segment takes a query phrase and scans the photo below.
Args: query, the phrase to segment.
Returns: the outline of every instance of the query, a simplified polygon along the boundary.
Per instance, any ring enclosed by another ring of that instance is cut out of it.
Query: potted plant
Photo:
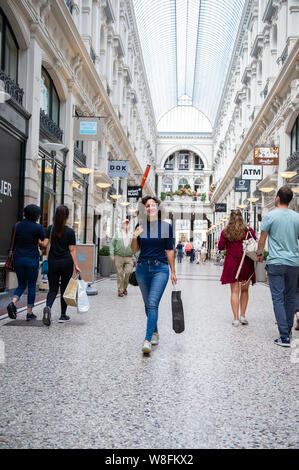
[[[160,197],[162,202],[163,201],[164,201],[166,197],[166,193],[165,192],[161,192]]]
[[[110,259],[110,251],[109,246],[103,246],[99,251],[100,269],[100,274],[104,277],[109,277],[112,271],[112,263]]]
[[[268,257],[268,251],[264,250],[264,259],[262,263],[258,262],[256,266],[255,275],[256,273],[256,281],[259,282],[265,282],[267,281],[266,274],[266,269],[265,269],[267,257]]]
[[[207,196],[205,192],[203,193],[202,193],[201,197],[201,201],[204,202],[206,201],[206,198]]]

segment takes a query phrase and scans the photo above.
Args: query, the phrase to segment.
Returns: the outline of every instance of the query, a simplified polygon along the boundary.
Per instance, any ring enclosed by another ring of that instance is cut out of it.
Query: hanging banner
[[[246,180],[239,178],[235,178],[235,192],[249,192],[250,190],[250,180]]]
[[[128,161],[108,161],[108,176],[111,178],[127,178],[128,176]]]
[[[254,150],[254,165],[261,165],[266,166],[275,165],[273,166],[279,165],[279,147],[255,147]]]
[[[151,165],[148,164],[145,171],[141,184],[142,189],[143,188],[147,178],[148,174],[150,170]]]
[[[243,164],[242,166],[241,175],[241,179],[250,180],[261,180],[263,179],[263,175],[262,166],[255,165],[251,165]]]
[[[76,117],[74,119],[74,126],[73,131],[74,133],[73,138],[74,140],[95,141],[101,140],[102,136],[101,135],[101,131],[100,120],[96,118]]]
[[[127,198],[134,198],[138,199],[142,197],[142,187],[140,186],[128,186],[127,189]]]

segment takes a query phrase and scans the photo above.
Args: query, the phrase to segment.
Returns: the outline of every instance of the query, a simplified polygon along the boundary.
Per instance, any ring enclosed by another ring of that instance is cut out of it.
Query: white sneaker
[[[232,323],[233,326],[238,327],[240,325],[240,321],[238,320],[234,320]]]
[[[154,332],[151,339],[151,345],[158,345],[159,343],[159,334],[158,332]]]
[[[142,352],[148,354],[151,352],[151,342],[150,342],[146,340],[145,340],[142,348]]]
[[[248,325],[248,322],[246,318],[242,316],[240,316],[240,323],[244,325]]]

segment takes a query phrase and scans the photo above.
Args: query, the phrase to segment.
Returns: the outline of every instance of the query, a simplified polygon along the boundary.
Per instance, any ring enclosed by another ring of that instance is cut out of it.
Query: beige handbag
[[[256,262],[258,261],[257,250],[257,244],[256,240],[252,237],[251,231],[248,229],[245,240],[243,240],[243,253],[239,267],[236,274],[235,279],[238,279],[241,270],[244,262],[245,256],[247,256],[251,259]],[[248,240],[248,233],[250,234],[250,238]]]
[[[69,281],[68,285],[67,286],[63,295],[63,297],[67,305],[70,306],[77,307],[77,303],[78,283],[78,277],[74,278],[72,277]]]

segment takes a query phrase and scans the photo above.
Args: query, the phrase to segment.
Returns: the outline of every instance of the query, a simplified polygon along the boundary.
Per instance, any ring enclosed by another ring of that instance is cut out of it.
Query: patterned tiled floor
[[[185,313],[186,331],[178,336],[172,330],[170,302],[171,287],[170,282],[161,301],[159,319],[160,343],[148,357],[142,355],[141,348],[145,330],[145,317],[141,295],[138,287],[129,286],[129,296],[122,298],[116,297],[116,281],[109,279],[97,283],[99,295],[89,297],[92,306],[88,314],[80,315],[73,309],[69,309],[72,320],[69,324],[58,324],[59,300],[53,306],[53,322],[50,328],[45,327],[35,328],[16,326],[6,327],[7,320],[0,320],[0,351],[5,352],[0,369],[1,392],[0,425],[0,448],[152,448],[298,448],[298,364],[295,359],[295,350],[280,348],[273,343],[277,333],[268,286],[259,284],[251,288],[248,310],[249,325],[235,328],[231,325],[232,317],[229,300],[229,287],[220,285],[221,266],[212,265],[191,265],[185,261],[177,267]],[[41,319],[43,304],[34,310]],[[294,344],[299,343],[299,332],[294,331]],[[18,318],[26,317],[24,312]]]

